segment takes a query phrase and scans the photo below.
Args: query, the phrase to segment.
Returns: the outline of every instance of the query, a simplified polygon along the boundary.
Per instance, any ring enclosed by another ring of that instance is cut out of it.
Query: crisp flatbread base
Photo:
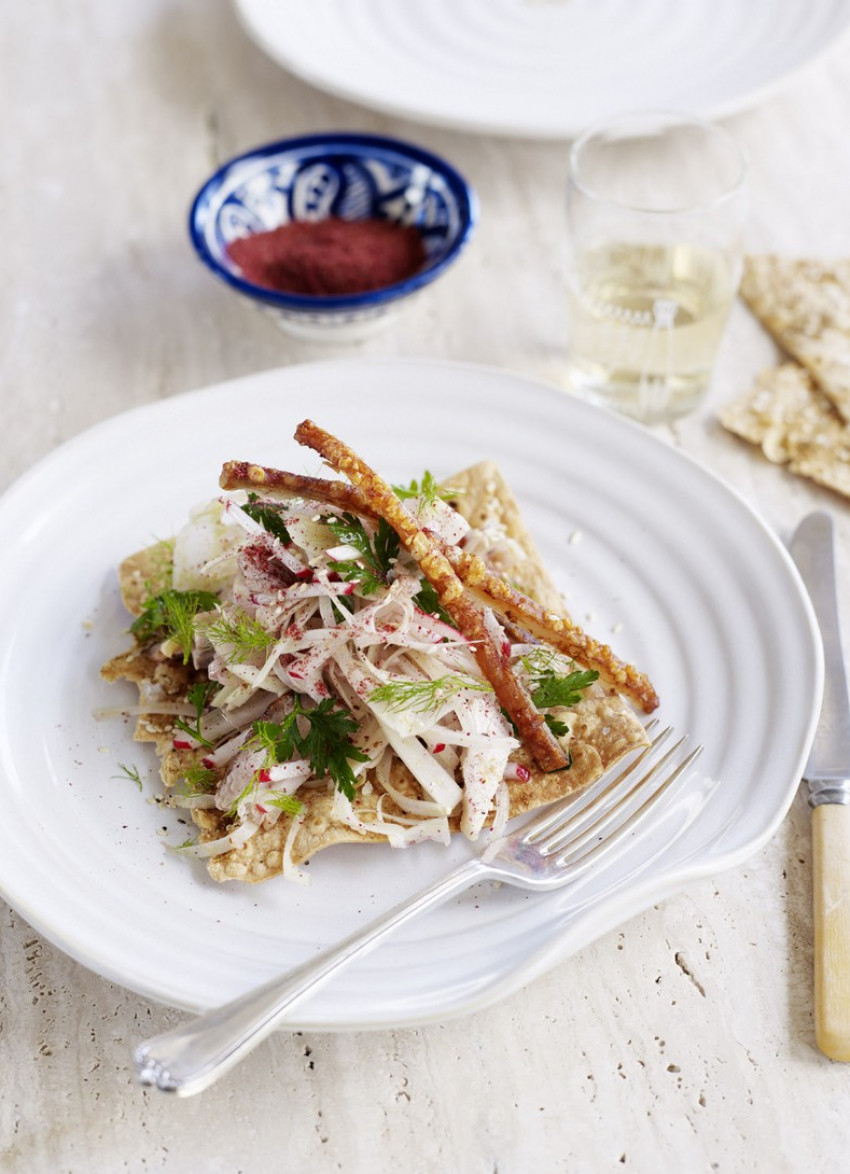
[[[850,423],[850,258],[828,263],[807,259],[790,259],[767,254],[747,257],[745,261],[740,291],[743,298],[785,351],[800,362],[815,378],[823,391],[845,421]]]
[[[807,371],[797,363],[790,362],[762,373],[749,393],[724,406],[719,413],[720,422],[725,428],[760,448],[768,459],[845,496],[850,498],[850,427]]]
[[[508,780],[510,818],[554,801],[590,784],[626,754],[649,741],[643,726],[624,699],[596,683],[570,712],[573,735],[570,745],[572,764],[569,769],[547,774],[539,770],[522,749],[513,756],[529,770],[528,780]],[[452,503],[467,520],[495,541],[486,558],[493,570],[545,606],[564,612],[563,603],[522,520],[516,500],[495,465],[486,461],[447,480],[447,485],[462,491]],[[293,864],[301,864],[321,850],[339,843],[385,842],[382,834],[357,832],[333,815],[333,797],[325,787],[299,791],[304,808],[289,851]],[[293,819],[284,813],[272,827],[261,830],[242,847],[207,859],[209,874],[216,880],[263,881],[283,872],[284,849]],[[195,675],[191,668],[162,661],[143,651],[132,649],[104,665],[103,674],[108,680],[129,679],[137,684],[143,698],[162,696],[171,700],[184,696]],[[172,719],[164,715],[140,717],[135,734],[137,741],[155,741],[161,760],[161,774],[167,787],[179,782],[187,766],[203,752],[173,749]],[[162,544],[128,558],[118,570],[122,597],[130,613],[137,614],[150,584],[159,590],[155,562],[162,564]],[[359,791],[354,811],[367,823],[375,817],[379,800],[384,814],[401,813],[370,771],[366,786]],[[226,813],[204,808],[192,813],[203,843],[226,834],[230,820]],[[394,764],[392,784],[406,794],[422,796],[417,782],[401,763]]]

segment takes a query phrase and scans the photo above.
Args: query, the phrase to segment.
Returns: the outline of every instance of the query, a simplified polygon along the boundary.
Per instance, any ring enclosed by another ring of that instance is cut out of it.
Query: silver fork
[[[186,1097],[207,1088],[277,1028],[294,1007],[347,966],[417,914],[476,883],[495,879],[529,889],[548,890],[568,884],[609,854],[648,815],[658,801],[697,758],[703,747],[686,752],[687,736],[662,751],[672,732],[670,726],[657,733],[653,722],[647,728],[654,734],[647,746],[634,754],[617,773],[611,773],[489,845],[481,854],[304,965],[141,1045],[134,1052],[135,1072],[141,1084]]]

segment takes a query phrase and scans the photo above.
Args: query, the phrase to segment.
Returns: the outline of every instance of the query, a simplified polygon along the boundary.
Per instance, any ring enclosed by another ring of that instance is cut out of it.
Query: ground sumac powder
[[[228,247],[228,253],[248,281],[277,291],[318,296],[348,295],[382,288],[404,280],[420,269],[426,258],[421,235],[417,228],[375,218],[360,220],[328,219],[319,221],[292,221],[272,230],[234,240]]]

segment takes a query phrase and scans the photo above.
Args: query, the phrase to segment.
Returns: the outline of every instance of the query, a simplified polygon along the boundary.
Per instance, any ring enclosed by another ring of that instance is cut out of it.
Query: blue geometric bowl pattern
[[[348,327],[346,336],[357,333],[356,324],[374,323],[396,307],[396,303],[435,279],[459,255],[469,239],[477,219],[477,198],[468,184],[449,164],[419,147],[379,135],[320,134],[269,144],[229,161],[205,183],[193,203],[189,223],[191,239],[201,259],[226,283],[274,312],[283,325],[316,337]],[[277,227],[292,220],[321,220],[331,216],[352,219],[379,217],[420,228],[427,259],[421,270],[403,282],[379,290],[346,296],[322,297],[277,292],[248,283],[226,252],[233,239]]]

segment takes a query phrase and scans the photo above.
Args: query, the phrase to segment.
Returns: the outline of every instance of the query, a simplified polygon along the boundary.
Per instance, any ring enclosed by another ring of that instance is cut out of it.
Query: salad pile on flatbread
[[[174,539],[132,555],[118,569],[122,596],[132,619],[133,646],[102,668],[107,680],[132,680],[140,691],[135,739],[156,743],[168,804],[188,809],[199,833],[182,851],[205,860],[213,879],[260,881],[279,874],[303,880],[303,863],[322,849],[341,842],[383,842],[400,848],[426,840],[448,841],[456,831],[475,841],[486,828],[498,832],[508,819],[586,786],[648,737],[636,711],[651,712],[659,702],[649,679],[569,620],[509,490],[494,464],[483,462],[439,484],[427,473],[406,487],[391,487],[341,441],[306,420],[294,434],[346,480],[307,477],[243,462],[225,464],[220,483],[224,492],[192,515]]]

